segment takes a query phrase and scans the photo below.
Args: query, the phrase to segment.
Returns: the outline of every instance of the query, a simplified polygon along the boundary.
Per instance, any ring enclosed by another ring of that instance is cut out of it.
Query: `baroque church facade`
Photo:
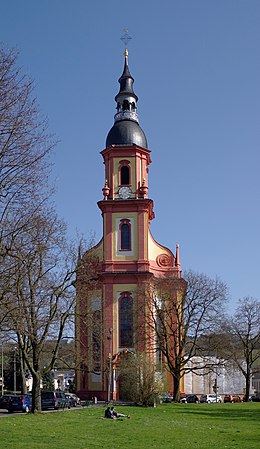
[[[140,126],[136,107],[138,99],[133,88],[134,80],[128,67],[128,51],[125,49],[123,73],[119,79],[119,91],[115,98],[117,111],[114,118],[114,124],[108,133],[105,148],[101,153],[105,167],[103,193],[103,199],[98,202],[103,221],[103,237],[96,246],[79,257],[79,265],[76,283],[77,304],[76,309],[76,352],[77,356],[76,389],[81,398],[91,399],[95,396],[98,400],[125,399],[121,387],[120,364],[127,354],[150,353],[149,357],[150,363],[155,363],[158,353],[151,354],[148,341],[142,332],[146,325],[145,299],[140,292],[142,287],[159,278],[178,278],[182,287],[173,292],[174,299],[180,301],[183,294],[183,283],[178,244],[174,255],[171,250],[156,242],[150,233],[150,222],[154,219],[153,200],[149,198],[149,186],[148,169],[151,162],[150,152],[145,134]],[[170,392],[173,388],[173,383],[169,377],[167,387]],[[136,313],[141,302],[145,304],[141,313]]]

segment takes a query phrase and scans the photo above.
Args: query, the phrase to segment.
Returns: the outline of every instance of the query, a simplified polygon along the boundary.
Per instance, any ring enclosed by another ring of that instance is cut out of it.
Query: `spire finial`
[[[132,39],[130,35],[128,33],[128,29],[124,28],[126,29],[123,29],[123,34],[120,39],[124,43],[125,47],[124,55],[127,56],[128,56],[128,49],[127,51],[128,42]]]
[[[176,247],[176,255],[175,262],[175,266],[179,268],[180,266],[180,260],[179,249],[179,245],[177,242]]]

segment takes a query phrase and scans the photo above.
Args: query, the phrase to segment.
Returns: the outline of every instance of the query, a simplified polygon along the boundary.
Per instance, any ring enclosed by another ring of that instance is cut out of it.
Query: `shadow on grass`
[[[245,407],[244,404],[212,404],[202,405],[198,404],[190,407],[188,404],[184,404],[180,407],[176,407],[175,413],[185,414],[189,415],[190,414],[200,416],[207,416],[208,418],[221,419],[243,419],[253,421],[259,421],[260,417],[260,403],[258,407]]]

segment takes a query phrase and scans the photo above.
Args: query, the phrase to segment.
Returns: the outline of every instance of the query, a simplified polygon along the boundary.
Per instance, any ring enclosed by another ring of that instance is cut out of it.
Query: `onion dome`
[[[106,148],[107,148],[113,145],[137,145],[144,148],[148,148],[146,136],[145,135],[139,124],[138,116],[136,110],[136,105],[138,98],[134,92],[133,89],[134,78],[131,76],[128,65],[128,52],[126,49],[124,53],[125,58],[124,69],[122,74],[118,81],[119,81],[120,87],[119,93],[116,95],[115,100],[117,104],[117,112],[114,117],[114,124],[107,135],[106,144]]]

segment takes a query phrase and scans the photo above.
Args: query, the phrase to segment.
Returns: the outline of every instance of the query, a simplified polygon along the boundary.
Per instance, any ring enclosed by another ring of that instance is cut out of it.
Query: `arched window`
[[[121,167],[121,185],[129,185],[130,181],[129,172],[129,167],[125,165]]]
[[[162,350],[161,350],[163,343],[163,337],[164,333],[163,324],[165,321],[165,315],[163,311],[158,309],[156,318],[155,322],[156,346],[156,361],[159,365],[162,361]]]
[[[125,251],[130,251],[131,249],[131,225],[129,220],[127,219],[122,219],[120,225],[119,229],[120,231],[120,250]]]
[[[133,300],[129,292],[125,292],[120,295],[119,301],[119,343],[120,347],[125,348],[129,348],[133,347]]]
[[[127,160],[121,160],[119,164],[118,171],[118,184],[121,185],[131,185],[131,169],[130,162]]]

